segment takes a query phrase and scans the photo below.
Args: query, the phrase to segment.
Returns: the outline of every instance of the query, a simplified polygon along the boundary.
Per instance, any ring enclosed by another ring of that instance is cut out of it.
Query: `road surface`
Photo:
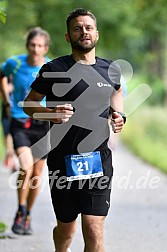
[[[114,172],[114,176],[112,188],[111,207],[105,223],[104,232],[105,248],[107,252],[167,252],[167,201],[166,197],[167,193],[167,176],[158,171],[157,169],[145,163],[137,157],[132,154],[125,146],[119,143],[116,149],[113,153]],[[1,167],[0,172],[0,221],[5,222],[8,226],[7,235],[12,238],[0,239],[0,251],[7,252],[54,252],[54,248],[52,238],[52,230],[56,222],[51,204],[47,176],[47,166],[45,168],[42,179],[43,182],[40,194],[37,200],[32,213],[34,234],[33,236],[23,236],[13,235],[10,230],[16,210],[17,199],[15,190],[10,187],[14,187],[14,178],[7,169]],[[78,228],[71,246],[72,252],[83,252],[83,241],[81,233],[80,216],[78,219]]]

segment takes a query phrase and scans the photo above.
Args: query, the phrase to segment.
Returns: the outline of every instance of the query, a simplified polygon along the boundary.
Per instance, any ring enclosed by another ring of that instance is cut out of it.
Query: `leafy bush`
[[[2,160],[4,153],[4,143],[3,145],[4,141],[2,129],[1,120],[0,121],[0,160]],[[0,119],[1,117],[1,99],[0,101]]]
[[[134,153],[138,155],[143,159],[164,172],[167,173],[167,157],[166,153],[167,139],[167,134],[166,130],[167,126],[167,119],[166,115],[167,113],[167,109],[159,107],[146,107],[142,106],[142,108],[138,110],[128,118],[127,123],[122,134],[122,139],[129,147]]]
[[[152,89],[152,94],[149,99],[149,104],[152,105],[163,105],[165,97],[165,89],[163,83],[163,81],[159,78],[155,76],[153,76],[148,78],[148,82],[150,86]]]
[[[131,81],[127,83],[128,91],[129,92],[131,92],[134,88],[138,86],[139,84],[144,83],[148,85],[149,85],[152,90],[152,94],[151,95],[147,101],[149,104],[155,106],[160,105],[160,106],[164,104],[165,94],[165,88],[163,82],[159,77],[155,76],[148,76],[139,74],[134,74]]]

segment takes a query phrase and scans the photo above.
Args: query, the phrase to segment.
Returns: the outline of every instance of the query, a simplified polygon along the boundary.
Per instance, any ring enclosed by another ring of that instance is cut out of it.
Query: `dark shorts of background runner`
[[[2,110],[1,116],[2,122],[2,127],[5,138],[10,132],[10,119],[8,117],[6,110],[6,105],[5,107],[4,103],[2,103],[2,108],[1,106]]]
[[[86,215],[103,216],[107,216],[110,205],[111,183],[113,173],[112,160],[112,155],[111,150],[107,148],[100,152],[102,161],[104,177],[101,177],[84,180],[69,182],[63,182],[65,178],[65,174],[62,172],[65,168],[65,164],[61,158],[55,157],[55,162],[56,168],[58,167],[62,169],[60,173],[54,170],[53,166],[49,166],[49,181],[51,190],[51,194],[52,202],[55,214],[57,219],[62,222],[67,223],[74,221],[80,213]]]
[[[2,127],[5,138],[10,132],[10,120],[7,118],[2,118]]]
[[[20,147],[27,146],[27,147],[31,147],[32,153],[34,157],[42,159],[46,159],[48,155],[47,154],[49,151],[49,138],[48,138],[41,142],[39,142],[47,133],[49,130],[49,123],[45,121],[40,121],[32,120],[31,126],[28,128],[24,128],[25,123],[21,122],[16,119],[12,119],[10,127],[10,132],[12,136],[13,140],[14,148],[15,150]],[[37,142],[38,142],[40,143],[38,145]],[[34,147],[35,142],[36,144]]]

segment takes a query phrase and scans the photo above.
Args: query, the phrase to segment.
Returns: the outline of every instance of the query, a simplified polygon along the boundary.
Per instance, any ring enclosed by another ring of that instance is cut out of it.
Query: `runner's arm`
[[[115,134],[121,132],[122,129],[125,121],[124,120],[123,116],[119,113],[123,113],[123,93],[122,88],[120,88],[116,91],[115,91],[110,100],[111,111],[111,117],[109,118],[110,122],[111,126],[112,124],[112,128]]]
[[[58,123],[67,122],[73,114],[73,107],[69,104],[58,105],[53,108],[53,109],[42,106],[40,103],[44,97],[44,95],[39,93],[32,89],[31,89],[29,93],[25,99],[24,102],[23,108],[24,112],[34,119],[38,120],[42,120],[51,121],[54,123]]]
[[[4,77],[1,71],[0,73],[0,89],[2,96],[4,105],[6,106],[10,105],[10,99],[9,92],[10,94],[9,90],[10,92],[9,88],[8,79],[5,75]]]

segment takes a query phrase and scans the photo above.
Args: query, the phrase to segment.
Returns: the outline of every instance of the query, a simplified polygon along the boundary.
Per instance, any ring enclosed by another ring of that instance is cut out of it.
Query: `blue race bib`
[[[67,177],[67,181],[79,180],[84,179],[89,179],[91,178],[103,176],[103,171],[101,158],[100,153],[99,151],[95,151],[97,152],[84,153],[76,155],[69,155],[65,156],[66,170]]]

